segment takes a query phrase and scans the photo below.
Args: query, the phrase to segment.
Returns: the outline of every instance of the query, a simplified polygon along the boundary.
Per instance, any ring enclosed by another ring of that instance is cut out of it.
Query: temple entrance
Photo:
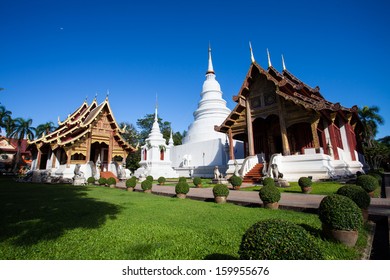
[[[92,161],[96,164],[100,164],[100,169],[101,171],[108,170],[109,159],[108,158],[108,145],[104,143],[101,143],[95,142],[91,144],[90,161]]]
[[[298,123],[291,126],[287,129],[290,147],[291,153],[294,154],[304,154],[304,150],[307,148],[314,148],[313,137],[310,124],[308,123]]]

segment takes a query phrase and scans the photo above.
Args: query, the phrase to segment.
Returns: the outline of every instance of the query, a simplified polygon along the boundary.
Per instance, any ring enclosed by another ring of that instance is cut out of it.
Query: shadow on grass
[[[0,193],[0,242],[9,241],[16,246],[31,245],[44,240],[51,240],[59,238],[68,230],[79,228],[97,228],[103,225],[107,219],[115,219],[120,210],[119,206],[87,197],[87,188],[68,185],[52,185],[19,183],[1,180]]]

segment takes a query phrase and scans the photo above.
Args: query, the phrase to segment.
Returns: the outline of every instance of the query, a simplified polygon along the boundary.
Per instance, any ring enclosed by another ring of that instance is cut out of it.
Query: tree
[[[144,118],[140,119],[137,120],[137,125],[140,129],[139,135],[140,145],[144,145],[145,143],[145,139],[148,138],[149,133],[150,133],[153,126],[155,115],[153,114],[146,114]],[[163,134],[163,138],[168,142],[170,135],[171,127],[171,123],[166,121],[163,122],[161,118],[159,116],[158,118],[158,122],[160,129],[161,133]]]
[[[41,124],[36,127],[36,131],[35,132],[37,138],[40,138],[44,132],[46,136],[47,135],[51,132],[53,132],[56,128],[56,127],[53,122],[47,122],[42,124]]]
[[[26,139],[32,140],[34,139],[35,129],[32,125],[32,119],[29,119],[17,118],[13,120],[15,125],[12,131],[10,132],[9,137],[17,139],[17,152],[14,159],[13,166],[13,171],[16,172],[21,161],[21,151],[22,143],[23,139],[28,138]]]
[[[367,147],[371,147],[375,144],[373,142],[376,135],[378,131],[378,125],[380,125],[384,124],[384,119],[378,114],[379,110],[379,107],[375,106],[367,107],[369,106],[364,106],[363,108],[359,109],[358,114],[362,123],[363,129],[363,133],[362,138],[363,136],[364,145]]]
[[[136,129],[134,125],[128,123],[122,122],[118,125],[121,127],[125,130],[122,136],[125,140],[135,148],[139,145],[139,134]],[[141,159],[140,151],[139,149],[133,153],[129,153],[129,154],[126,159],[126,168],[130,169],[131,171],[135,171],[139,166],[140,168],[139,163]]]
[[[12,112],[7,110],[5,106],[1,105],[0,106],[0,132],[2,132],[1,128],[5,128],[7,127],[7,123],[9,122],[11,118]]]

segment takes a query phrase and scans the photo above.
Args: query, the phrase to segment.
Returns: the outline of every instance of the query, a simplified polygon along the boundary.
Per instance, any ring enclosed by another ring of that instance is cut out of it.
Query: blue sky
[[[267,63],[266,48],[270,51],[273,66],[281,71],[281,53],[285,58],[287,69],[311,87],[319,86],[324,97],[332,102],[339,102],[345,107],[378,105],[386,125],[379,127],[379,138],[390,134],[390,103],[387,68],[390,61],[389,2],[376,0],[366,1],[283,1],[242,0],[238,1],[129,1],[107,0],[84,1],[64,0],[0,0],[0,87],[5,88],[0,94],[0,102],[17,117],[32,118],[35,126],[48,121],[56,122],[59,115],[62,121],[88,97],[88,102],[92,101],[96,93],[99,102],[103,101],[108,89],[110,102],[117,120],[135,124],[137,119],[154,112],[156,92],[158,94],[159,114],[165,121],[171,121],[174,131],[185,131],[193,120],[193,113],[196,109],[207,68],[207,52],[209,41],[212,48],[214,69],[230,110],[236,105],[231,99],[240,88],[250,65],[250,57],[248,44],[251,40],[256,61],[266,69]]]

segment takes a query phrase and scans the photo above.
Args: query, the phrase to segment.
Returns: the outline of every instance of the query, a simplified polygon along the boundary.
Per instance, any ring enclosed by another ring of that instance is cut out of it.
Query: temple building
[[[259,169],[261,175],[268,175],[273,176],[272,168],[276,168],[288,180],[297,180],[302,176],[311,176],[316,180],[351,175],[362,170],[364,159],[362,154],[359,136],[362,128],[358,115],[358,107],[347,108],[338,103],[333,103],[325,99],[321,93],[319,87],[312,88],[300,80],[287,70],[283,59],[283,71],[279,72],[272,66],[270,57],[268,52],[268,68],[264,69],[254,59],[252,48],[250,48],[252,61],[243,83],[237,95],[232,98],[237,103],[235,107],[222,123],[216,126],[214,130],[227,134],[230,144],[235,140],[243,141],[245,148],[245,158],[237,158],[231,144],[229,152],[230,163],[239,162],[241,176],[245,176],[250,170]]]
[[[75,111],[71,114],[62,122],[58,119],[58,128],[54,131],[35,140],[29,143],[29,147],[33,155],[32,170],[37,171],[48,171],[50,177],[70,179],[74,177],[76,165],[85,178],[93,176],[98,179],[101,172],[110,172],[118,178],[123,179],[130,176],[130,172],[124,169],[125,160],[128,154],[137,150],[126,142],[121,135],[124,131],[119,126],[114,117],[107,97],[101,104],[97,104],[96,97],[89,106],[86,101]]]
[[[194,113],[194,121],[189,127],[182,145],[174,146],[171,154],[172,166],[179,172],[181,176],[190,176],[213,177],[213,171],[216,165],[223,172],[227,170],[228,156],[228,143],[226,135],[214,130],[214,126],[222,123],[230,113],[232,111],[226,106],[226,102],[222,97],[221,87],[216,78],[212,61],[211,49],[209,46],[208,53],[208,66],[206,74],[206,78],[203,84],[201,95],[201,99],[198,104],[198,107]],[[241,141],[232,141],[232,149],[236,157],[243,157],[243,146]]]

